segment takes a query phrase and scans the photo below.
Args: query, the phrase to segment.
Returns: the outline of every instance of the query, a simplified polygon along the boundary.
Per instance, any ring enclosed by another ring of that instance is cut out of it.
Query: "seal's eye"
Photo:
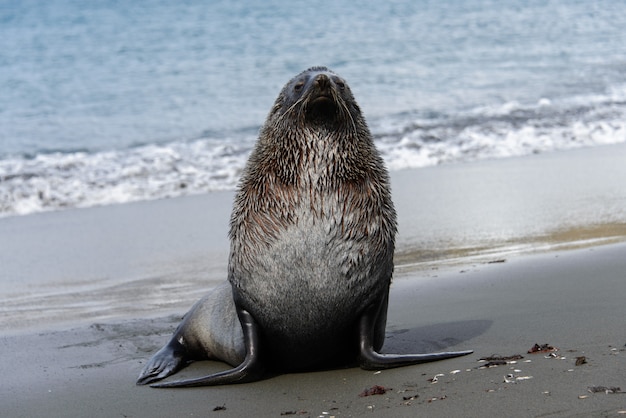
[[[305,82],[301,81],[297,83],[296,83],[294,87],[294,91],[296,92],[300,92],[303,88],[304,87],[304,83]]]
[[[342,80],[336,79],[335,82],[337,86],[340,90],[344,90],[345,88],[345,84]]]

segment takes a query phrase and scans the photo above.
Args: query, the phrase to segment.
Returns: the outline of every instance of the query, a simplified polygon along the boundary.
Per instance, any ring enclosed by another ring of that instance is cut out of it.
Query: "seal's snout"
[[[317,87],[321,90],[327,90],[330,86],[330,78],[325,74],[318,74],[315,78],[315,83]]]
[[[310,94],[307,100],[307,109],[310,120],[322,121],[327,122],[334,119],[338,103],[336,103],[337,95],[333,92],[336,88],[331,77],[328,73],[323,72],[314,75],[311,80],[310,85]]]

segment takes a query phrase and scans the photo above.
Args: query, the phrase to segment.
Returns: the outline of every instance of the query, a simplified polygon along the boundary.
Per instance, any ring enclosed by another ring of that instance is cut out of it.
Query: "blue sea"
[[[390,171],[488,158],[500,158],[626,141],[626,2],[619,0],[412,0],[300,1],[296,0],[234,1],[0,0],[0,216],[7,216],[234,189],[258,131],[282,86],[295,74],[313,65],[326,65],[348,81],[366,117]]]

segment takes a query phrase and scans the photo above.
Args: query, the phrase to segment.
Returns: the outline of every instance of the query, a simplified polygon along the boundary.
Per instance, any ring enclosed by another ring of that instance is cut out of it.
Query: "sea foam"
[[[20,215],[44,211],[156,199],[234,189],[256,138],[247,133],[225,138],[215,137],[140,146],[125,149],[93,152],[42,153],[33,157],[15,156],[0,160],[0,216]],[[497,106],[478,107],[450,114],[417,112],[393,115],[369,121],[377,145],[390,171],[483,159],[502,158],[583,147],[626,142],[626,88],[614,88],[606,95],[578,96],[563,100],[545,99],[526,105],[511,101]]]

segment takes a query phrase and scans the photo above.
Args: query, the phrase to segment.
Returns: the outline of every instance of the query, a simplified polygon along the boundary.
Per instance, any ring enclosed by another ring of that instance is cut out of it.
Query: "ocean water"
[[[514,0],[295,1],[143,1],[1,0],[0,5],[0,216],[177,196],[234,188],[266,115],[284,82],[312,65],[326,65],[347,79],[362,109],[390,170],[489,158],[499,158],[626,141],[626,1]]]

